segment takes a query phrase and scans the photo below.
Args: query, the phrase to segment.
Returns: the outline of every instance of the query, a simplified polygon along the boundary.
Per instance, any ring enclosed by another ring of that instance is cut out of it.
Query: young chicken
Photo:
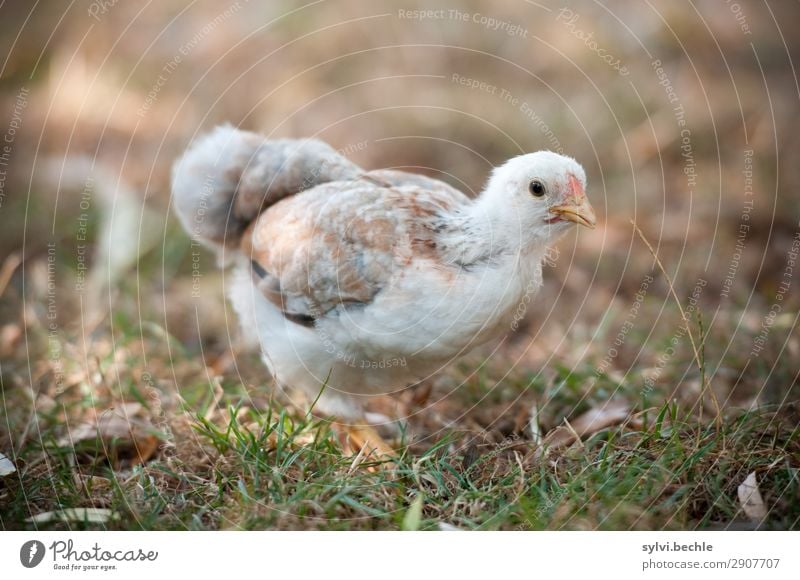
[[[542,284],[542,261],[548,245],[575,224],[595,227],[595,214],[585,195],[586,177],[583,169],[574,159],[546,151],[517,156],[494,170],[481,196],[471,199],[449,185],[429,177],[392,170],[365,171],[319,140],[273,140],[223,125],[196,140],[173,166],[172,185],[176,213],[191,236],[218,250],[225,262],[234,262],[236,271],[228,295],[246,333],[258,338],[264,362],[277,383],[302,390],[318,409],[348,424],[353,443],[385,455],[392,451],[363,420],[363,401],[371,395],[387,394],[426,378],[472,348],[507,333],[520,301]]]

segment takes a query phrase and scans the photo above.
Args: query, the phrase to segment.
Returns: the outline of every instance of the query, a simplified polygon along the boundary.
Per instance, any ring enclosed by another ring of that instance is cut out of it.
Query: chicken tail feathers
[[[313,139],[289,139],[269,140],[258,134],[240,130],[228,124],[219,126],[195,140],[172,167],[172,193],[175,210],[182,224],[193,240],[214,248],[235,247],[248,226],[261,212],[281,199],[325,182],[355,179],[363,173],[361,169],[323,142]]]

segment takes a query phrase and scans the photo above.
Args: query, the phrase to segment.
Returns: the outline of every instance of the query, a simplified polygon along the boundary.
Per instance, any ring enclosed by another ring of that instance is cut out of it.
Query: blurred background
[[[797,2],[659,1],[463,1],[440,7],[415,1],[209,2],[98,0],[63,2],[6,2],[0,9],[2,119],[0,125],[0,260],[2,381],[7,396],[0,442],[10,442],[6,427],[28,439],[37,427],[26,400],[69,417],[65,401],[129,399],[128,386],[136,385],[166,413],[244,388],[255,407],[269,395],[269,379],[253,354],[239,344],[238,329],[224,301],[225,278],[211,255],[193,247],[170,211],[170,165],[195,136],[223,122],[276,137],[317,136],[366,168],[393,167],[430,174],[475,195],[493,167],[522,152],[550,149],[575,157],[588,171],[588,194],[599,216],[599,228],[570,233],[550,255],[544,292],[532,304],[519,331],[458,363],[432,386],[440,415],[476,430],[518,419],[517,406],[538,401],[543,431],[598,401],[620,398],[628,409],[642,409],[674,397],[707,419],[713,410],[787,404],[796,399],[800,364],[798,252],[800,164],[798,39],[791,26],[800,16]],[[702,347],[711,392],[706,392],[669,283],[632,225],[633,219],[657,253]],[[551,388],[566,376],[579,396],[562,400]]]

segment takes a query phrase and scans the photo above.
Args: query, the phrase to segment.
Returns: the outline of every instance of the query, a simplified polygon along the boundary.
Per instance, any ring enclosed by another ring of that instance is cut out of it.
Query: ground
[[[796,19],[794,7],[742,2],[734,9],[663,2],[624,8],[576,2],[568,15],[554,4],[464,2],[463,14],[491,16],[509,25],[492,30],[478,18],[421,20],[399,15],[397,3],[344,2],[323,2],[285,17],[276,5],[199,3],[184,11],[171,1],[145,8],[119,2],[92,16],[90,3],[68,10],[0,7],[3,53],[9,55],[0,78],[4,111],[0,190],[0,389],[0,526],[4,529],[694,529],[797,529],[800,525],[800,415],[797,257],[800,233],[794,193],[800,185],[795,123],[798,93],[791,57],[796,42],[778,24]],[[400,454],[391,471],[350,449],[330,420],[294,394],[277,389],[225,303],[226,273],[208,251],[190,242],[169,208],[169,166],[195,133],[225,121],[279,136],[318,135],[365,167],[402,167],[440,177],[470,193],[479,191],[491,167],[524,150],[562,149],[587,167],[589,195],[601,220],[597,230],[571,233],[549,253],[543,291],[520,308],[519,321],[503,340],[460,358],[436,376],[393,397],[371,401],[371,411],[402,420],[383,429]]]

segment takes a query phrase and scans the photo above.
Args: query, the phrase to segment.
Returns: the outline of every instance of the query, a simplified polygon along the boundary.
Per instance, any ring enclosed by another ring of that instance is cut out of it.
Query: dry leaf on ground
[[[149,419],[143,415],[142,406],[138,403],[127,403],[113,408],[98,412],[92,419],[72,429],[58,441],[59,445],[76,447],[107,457],[114,467],[119,467],[122,461],[130,466],[141,464],[149,460],[158,448],[159,440],[153,433],[153,426]]]
[[[6,476],[16,472],[16,468],[11,460],[7,458],[4,454],[0,453],[0,477]]]
[[[767,515],[767,510],[759,490],[755,472],[751,472],[747,477],[742,484],[738,485],[738,497],[744,512],[752,522],[759,523],[765,519]]]
[[[45,512],[38,514],[27,519],[28,522],[35,523],[46,523],[55,521],[68,522],[76,522],[105,523],[111,520],[119,519],[119,515],[108,509],[100,508],[70,508],[62,510]]]
[[[463,531],[462,529],[449,523],[440,521],[439,523],[438,521],[438,527],[440,531]]]
[[[538,418],[539,412],[538,405],[534,403],[531,408],[529,423],[529,428],[531,439],[535,445],[540,445],[542,442],[542,433]]]
[[[560,448],[572,444],[577,440],[622,422],[629,416],[630,407],[626,404],[621,402],[609,402],[601,407],[591,409],[564,426],[560,426],[553,430],[544,438],[543,446],[550,449]]]
[[[403,531],[415,531],[419,530],[422,519],[422,515],[424,498],[422,494],[418,494],[415,498],[405,515],[401,526]]]

